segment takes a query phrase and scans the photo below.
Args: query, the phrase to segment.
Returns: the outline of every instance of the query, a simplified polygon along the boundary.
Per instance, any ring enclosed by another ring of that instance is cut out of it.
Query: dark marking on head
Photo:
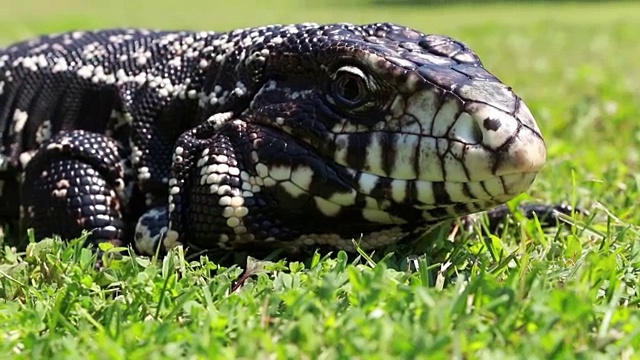
[[[443,182],[434,182],[432,185],[434,195],[435,199],[435,203],[439,205],[440,206],[446,204],[451,204],[453,203],[449,194],[447,190],[446,191],[445,183]]]
[[[369,194],[372,198],[377,199],[379,204],[382,204],[383,200],[391,198],[391,192],[390,194],[391,184],[393,179],[385,177],[378,177],[375,185]]]
[[[468,183],[463,183],[462,186],[462,192],[464,195],[465,196],[471,199],[475,199],[476,197],[471,190]],[[466,169],[465,170],[466,172]]]
[[[499,120],[495,119],[487,118],[483,121],[483,124],[484,128],[490,131],[496,131],[500,128],[501,124]]]
[[[406,184],[406,190],[405,203],[409,204],[413,204],[417,202],[418,200],[418,194],[417,190],[416,183],[415,181],[407,181]]]
[[[382,168],[383,172],[389,176],[392,172],[395,166],[397,154],[397,146],[395,146],[396,142],[395,138],[397,134],[391,133],[382,133],[380,136],[380,145],[383,150],[382,159]]]
[[[365,156],[362,155],[365,154],[365,149],[370,145],[371,141],[371,136],[349,136],[348,141],[347,156],[346,160],[349,167],[353,169],[365,169],[366,160]]]

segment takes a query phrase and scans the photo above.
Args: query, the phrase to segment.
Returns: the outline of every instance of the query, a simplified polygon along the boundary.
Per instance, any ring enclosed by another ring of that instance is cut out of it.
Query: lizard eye
[[[351,66],[343,66],[335,72],[332,90],[337,101],[343,103],[343,105],[352,107],[361,105],[366,101],[368,92],[367,79],[364,73],[358,68]]]

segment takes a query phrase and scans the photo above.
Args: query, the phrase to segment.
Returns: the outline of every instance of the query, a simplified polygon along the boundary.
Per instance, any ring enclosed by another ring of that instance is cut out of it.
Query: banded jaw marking
[[[450,207],[457,204],[470,204],[464,212],[476,212],[507,201],[528,189],[545,160],[546,154],[544,142],[530,112],[521,100],[517,99],[517,111],[512,115],[490,105],[472,102],[464,102],[453,96],[436,97],[433,90],[421,90],[405,100],[398,94],[391,112],[403,114],[397,118],[391,118],[375,126],[372,131],[344,133],[344,129],[356,128],[344,125],[333,127],[343,131],[334,134],[335,150],[333,161],[353,174],[357,191],[362,194],[371,195],[375,188],[390,203],[408,205],[425,211],[422,216],[429,221],[439,219],[430,210]],[[445,217],[461,215],[456,211],[446,213]],[[386,187],[388,192],[379,191],[381,186]]]

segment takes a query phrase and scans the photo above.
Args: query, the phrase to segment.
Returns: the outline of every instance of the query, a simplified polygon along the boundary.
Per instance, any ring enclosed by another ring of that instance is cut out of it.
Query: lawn
[[[180,358],[317,358],[321,359],[446,358],[640,358],[639,268],[640,260],[639,213],[635,209],[640,197],[639,147],[640,137],[640,3],[501,5],[497,6],[367,7],[364,1],[342,2],[289,1],[267,2],[240,0],[222,4],[201,0],[112,1],[60,0],[30,0],[3,4],[0,16],[0,45],[40,33],[62,30],[133,25],[160,28],[226,29],[276,22],[393,21],[433,33],[443,33],[463,40],[479,54],[487,68],[514,88],[525,99],[539,123],[548,144],[548,163],[528,193],[511,202],[568,202],[588,210],[590,214],[573,218],[571,226],[542,232],[534,220],[521,219],[502,236],[483,239],[469,235],[452,244],[441,233],[420,258],[403,253],[348,259],[343,252],[302,262],[249,263],[253,276],[239,283],[243,268],[219,266],[205,259],[186,259],[179,249],[160,261],[134,256],[108,262],[105,271],[94,271],[92,253],[73,242],[69,245],[53,240],[29,245],[26,251],[0,250],[0,358],[129,359]]]

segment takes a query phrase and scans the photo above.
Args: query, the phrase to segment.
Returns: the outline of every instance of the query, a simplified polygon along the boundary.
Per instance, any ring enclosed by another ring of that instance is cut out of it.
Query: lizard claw
[[[519,206],[519,211],[528,219],[538,218],[543,228],[557,227],[562,223],[566,224],[566,220],[561,217],[566,216],[571,216],[573,212],[582,215],[589,215],[588,211],[581,208],[576,208],[566,203],[554,204],[556,205],[540,204],[523,204]],[[488,219],[487,230],[492,234],[498,234],[506,222],[513,214],[510,208],[506,205],[502,205],[486,212]],[[473,226],[480,218],[476,215],[470,215],[462,219],[462,224],[463,228],[470,231]]]

